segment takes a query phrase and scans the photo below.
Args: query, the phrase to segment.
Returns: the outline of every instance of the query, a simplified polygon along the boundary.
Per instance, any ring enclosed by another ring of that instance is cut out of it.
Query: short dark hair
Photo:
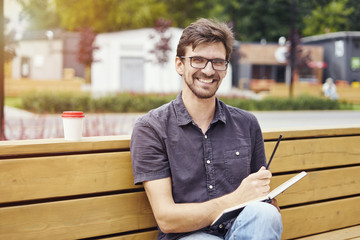
[[[199,45],[205,43],[210,43],[221,42],[224,44],[226,51],[226,60],[229,60],[232,51],[232,47],[234,40],[233,31],[225,24],[213,19],[206,19],[202,18],[191,24],[186,28],[184,30],[178,44],[177,49],[177,56],[180,57],[185,55],[185,48],[190,45],[192,45],[192,49],[194,49]]]

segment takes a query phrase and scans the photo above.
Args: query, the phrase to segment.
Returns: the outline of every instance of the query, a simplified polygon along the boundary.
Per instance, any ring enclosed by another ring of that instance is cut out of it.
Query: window
[[[360,57],[352,57],[351,60],[351,68],[353,71],[357,71],[360,70]]]

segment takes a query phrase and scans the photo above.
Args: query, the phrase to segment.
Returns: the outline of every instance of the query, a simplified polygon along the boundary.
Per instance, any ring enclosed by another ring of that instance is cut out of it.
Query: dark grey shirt
[[[243,110],[229,106],[216,99],[215,117],[204,135],[201,130],[192,119],[185,107],[180,93],[176,99],[152,111],[138,119],[133,130],[131,141],[131,154],[135,184],[139,184],[145,181],[171,177],[173,198],[176,203],[187,203],[202,202],[222,196],[233,191],[240,185],[241,181],[251,173],[258,171],[260,167],[265,165],[266,160],[262,133],[257,120],[252,114]],[[160,232],[159,239],[177,239],[182,234],[164,234]],[[213,231],[209,227],[208,231]]]

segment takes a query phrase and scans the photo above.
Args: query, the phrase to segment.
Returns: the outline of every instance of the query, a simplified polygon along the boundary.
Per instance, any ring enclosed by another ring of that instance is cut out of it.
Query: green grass
[[[4,105],[17,108],[22,108],[23,106],[22,99],[19,97],[5,97],[4,101]]]
[[[360,104],[353,104],[351,109],[349,110],[360,110]]]

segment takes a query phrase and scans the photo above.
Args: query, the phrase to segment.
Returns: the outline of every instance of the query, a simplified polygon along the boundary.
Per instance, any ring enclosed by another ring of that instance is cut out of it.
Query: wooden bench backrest
[[[304,131],[284,132],[284,136],[271,165],[273,176],[271,183],[272,189],[302,170],[307,171],[308,175],[277,198],[282,210],[283,223],[284,227],[283,238],[286,239],[299,237],[360,224],[360,135],[359,129],[348,128],[348,129],[313,130]],[[264,134],[267,157],[272,153],[277,135],[271,132]]]
[[[60,140],[9,141],[0,144],[0,217],[0,239],[75,239],[102,236],[111,236],[116,233],[117,239],[131,239],[132,232],[140,232],[144,239],[153,239],[158,234],[155,230],[156,224],[145,194],[141,186],[134,186],[129,147],[130,137],[96,137],[94,138],[86,138],[80,142],[68,142]]]
[[[130,136],[117,136],[115,137],[90,137],[78,142],[68,142],[61,139],[16,141],[0,142],[0,239],[76,239],[96,237],[106,237],[110,239],[156,239],[156,224],[142,186],[133,185],[129,146]],[[284,228],[283,238],[286,239],[309,235],[324,231],[360,224],[360,214],[358,206],[360,201],[360,180],[359,176],[360,164],[360,127],[343,129],[288,131],[281,132],[284,136],[271,165],[273,176],[271,186],[275,187],[301,170],[306,170],[309,175],[277,198],[282,209]],[[270,156],[280,131],[264,132],[266,155]]]

